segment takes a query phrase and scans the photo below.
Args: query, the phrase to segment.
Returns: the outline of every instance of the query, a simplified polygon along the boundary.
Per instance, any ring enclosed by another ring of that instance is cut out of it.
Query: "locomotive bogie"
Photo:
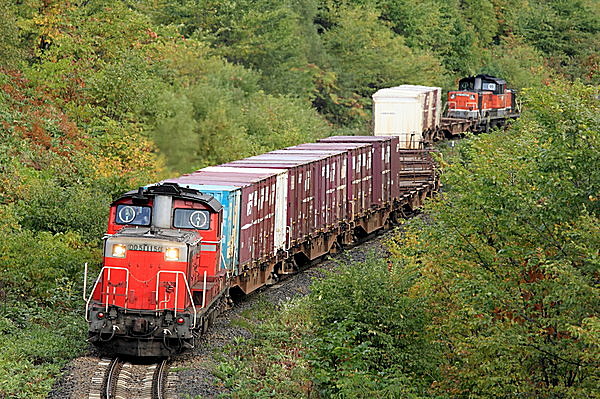
[[[195,323],[193,314],[182,312],[175,314],[170,311],[127,311],[120,307],[109,306],[108,310],[104,308],[92,308],[89,312],[90,327],[89,328],[90,342],[101,346],[103,351],[125,355],[141,357],[149,356],[158,357],[169,356],[184,347],[191,347],[193,342],[192,328]]]

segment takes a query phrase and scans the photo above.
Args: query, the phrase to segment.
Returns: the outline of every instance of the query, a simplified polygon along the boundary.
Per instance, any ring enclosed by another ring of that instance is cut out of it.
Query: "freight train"
[[[396,98],[386,93],[384,97],[374,98],[376,114],[389,121],[389,115],[408,105],[419,115],[420,134],[376,130],[374,136],[336,136],[196,171],[192,173],[146,186],[124,194],[113,202],[110,208],[107,234],[104,238],[103,265],[86,301],[86,319],[89,324],[89,340],[106,353],[144,357],[167,356],[194,345],[194,340],[230,302],[232,295],[250,293],[300,269],[304,265],[387,226],[392,225],[419,207],[437,189],[437,179],[430,151],[413,147],[415,135],[423,142],[423,132],[434,132],[441,116],[441,89],[418,86],[395,89]],[[381,98],[386,104],[387,114],[381,112]]]

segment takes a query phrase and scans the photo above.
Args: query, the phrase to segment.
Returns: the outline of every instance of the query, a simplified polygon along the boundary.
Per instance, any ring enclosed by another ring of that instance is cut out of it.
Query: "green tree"
[[[445,2],[434,0],[419,2],[407,0],[399,1],[382,1],[382,16],[392,24],[394,31],[406,38],[407,45],[411,48],[430,51],[440,59],[446,70],[463,75],[475,72],[478,60],[478,54],[481,48],[477,45],[475,29],[462,14],[457,1]],[[482,26],[480,37],[485,41],[489,39],[483,36],[485,31]],[[472,20],[477,20],[481,14],[471,16]],[[484,13],[484,19],[488,18]]]
[[[274,2],[264,0],[256,1],[245,0],[239,1],[210,0],[193,9],[194,15],[189,18],[195,29],[193,37],[200,37],[208,41],[215,50],[215,54],[222,56],[232,63],[240,64],[261,74],[261,87],[266,91],[273,94],[286,94],[308,98],[313,90],[312,77],[306,67],[318,51],[318,38],[312,20],[316,7],[313,0]]]
[[[16,67],[20,61],[24,58],[25,54],[24,50],[20,45],[20,40],[18,26],[15,22],[18,18],[16,9],[12,1],[5,0],[0,0],[0,12],[6,22],[1,24],[0,29],[0,52],[0,67]]]
[[[442,81],[443,69],[435,57],[418,50],[412,50],[404,44],[403,38],[394,34],[386,24],[379,20],[380,14],[377,10],[365,7],[349,8],[339,9],[334,25],[321,35],[325,47],[332,56],[332,70],[335,74],[338,91],[324,103],[329,107],[325,110],[334,113],[335,121],[346,123],[354,119],[368,118],[370,106],[370,95],[379,88],[395,86],[401,84],[435,84]]]
[[[486,65],[480,69],[481,72],[504,78],[508,82],[511,88],[518,88],[539,87],[551,81],[556,72],[547,66],[543,54],[532,46],[514,37],[505,39],[486,56]]]
[[[552,67],[572,79],[578,77],[597,84],[599,79],[600,27],[600,7],[597,2],[582,0],[569,2],[561,1],[537,2],[530,2],[528,7],[524,8],[519,15],[516,32],[521,35],[530,43],[547,56]]]
[[[218,77],[209,72],[209,83],[198,83],[186,88],[182,88],[175,93],[167,92],[159,99],[164,105],[163,111],[157,114],[153,136],[157,144],[167,157],[170,166],[176,171],[187,172],[206,166],[222,163],[308,141],[328,135],[330,129],[320,117],[304,103],[293,99],[268,95],[261,91],[254,93],[246,93],[240,88],[223,86],[238,72],[244,72],[243,68],[237,67],[228,72],[220,71]]]

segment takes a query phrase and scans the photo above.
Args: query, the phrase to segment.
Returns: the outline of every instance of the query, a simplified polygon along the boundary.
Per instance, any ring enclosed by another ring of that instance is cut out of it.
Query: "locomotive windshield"
[[[482,90],[496,91],[496,84],[492,82],[484,82],[482,85]]]
[[[204,210],[190,209],[175,209],[174,213],[173,226],[176,228],[195,229],[208,230],[210,227],[210,215],[209,211]]]
[[[116,223],[119,224],[133,225],[144,226],[149,226],[151,219],[151,207],[145,206],[122,205],[118,205],[116,212]]]

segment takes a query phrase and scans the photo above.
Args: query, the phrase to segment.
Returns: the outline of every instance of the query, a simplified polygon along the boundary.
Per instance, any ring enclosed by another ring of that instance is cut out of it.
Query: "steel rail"
[[[166,380],[166,374],[168,359],[163,359],[160,363],[156,368],[153,378],[152,391],[152,399],[165,399],[164,392],[164,384]]]
[[[102,399],[114,399],[114,391],[116,387],[116,382],[117,382],[120,369],[121,361],[118,357],[112,359],[110,364],[107,369],[104,380],[104,384],[102,392]]]

